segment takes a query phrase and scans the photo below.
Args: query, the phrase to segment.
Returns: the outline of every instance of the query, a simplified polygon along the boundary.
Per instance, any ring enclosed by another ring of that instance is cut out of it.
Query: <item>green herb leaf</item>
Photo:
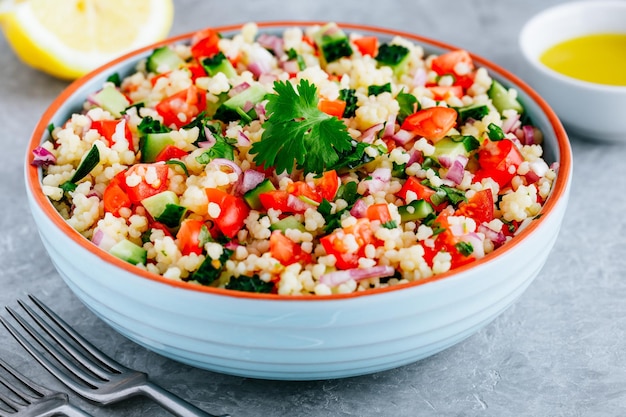
[[[200,155],[196,157],[196,161],[201,164],[205,165],[214,159],[219,158],[223,158],[231,160],[234,160],[234,148],[225,138],[220,135],[215,134],[216,142],[213,146]]]
[[[396,221],[392,220],[389,221],[381,224],[382,227],[388,229],[394,229],[398,227]]]
[[[107,79],[106,81],[109,82],[113,83],[116,87],[120,87],[121,85],[121,78],[118,72],[111,74]]]
[[[375,96],[380,94],[384,92],[388,92],[390,93],[392,92],[391,83],[385,83],[387,84],[379,85],[369,85],[368,88],[368,96],[375,95]]]
[[[469,256],[473,253],[474,249],[471,243],[467,242],[458,242],[455,246],[456,248],[459,252],[460,253],[465,256]]]
[[[393,66],[397,65],[407,56],[409,52],[408,48],[401,45],[395,44],[390,44],[384,43],[379,46],[378,53],[376,59],[380,64],[384,65]]]
[[[397,118],[400,124],[410,115],[420,110],[421,106],[419,102],[416,97],[412,94],[401,92],[395,97],[400,107],[399,112]]]
[[[220,275],[224,268],[226,261],[230,258],[234,251],[224,248],[221,256],[216,260],[208,256],[205,259],[197,270],[193,272],[190,278],[191,280],[196,281],[204,285],[209,285],[219,278]]]
[[[339,91],[339,99],[346,102],[346,107],[343,114],[343,118],[355,117],[355,112],[357,108],[357,102],[358,100],[356,96],[356,89],[343,89]]]
[[[274,85],[275,94],[269,94],[266,109],[268,119],[263,125],[264,131],[260,140],[252,145],[250,152],[255,155],[254,162],[265,167],[274,167],[278,173],[286,172],[291,173],[295,164],[303,169],[305,173],[322,173],[339,162],[341,153],[352,150],[351,140],[344,122],[322,112],[317,108],[318,101],[317,88],[307,80],[302,79],[297,87],[297,92],[289,81],[281,82],[277,81]]]
[[[186,166],[182,161],[174,159],[171,159],[164,162],[167,164],[172,165],[176,165],[180,167],[182,169],[186,176],[189,176],[189,172]]]
[[[172,130],[168,128],[168,127],[164,125],[159,121],[154,119],[150,116],[145,116],[141,121],[137,127],[138,131],[144,135],[152,133],[166,133]]]
[[[74,183],[70,181],[67,181],[62,184],[58,187],[60,188],[65,192],[72,192],[77,188],[77,184]]]
[[[274,283],[270,282],[266,282],[260,279],[258,275],[254,274],[252,277],[248,276],[242,275],[238,277],[232,277],[226,286],[226,289],[234,290],[257,293],[270,293],[274,288]]]

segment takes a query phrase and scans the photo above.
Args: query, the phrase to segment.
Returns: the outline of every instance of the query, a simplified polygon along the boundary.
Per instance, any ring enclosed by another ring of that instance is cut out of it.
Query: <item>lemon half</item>
[[[20,59],[28,65],[57,77],[65,79],[75,79],[125,53],[165,38],[172,26],[174,12],[173,0],[18,0],[0,5],[0,22],[8,42]]]

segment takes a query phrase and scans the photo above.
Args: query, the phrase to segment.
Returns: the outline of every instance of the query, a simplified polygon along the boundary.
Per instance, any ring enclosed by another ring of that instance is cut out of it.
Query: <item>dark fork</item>
[[[217,417],[207,413],[148,380],[147,374],[125,367],[102,352],[79,334],[49,308],[34,296],[28,295],[36,307],[48,317],[56,326],[53,326],[31,307],[18,299],[18,303],[41,329],[37,330],[18,313],[9,307],[5,309],[32,338],[36,340],[54,360],[64,368],[59,367],[46,356],[44,352],[33,346],[26,337],[4,318],[0,316],[0,321],[20,344],[46,369],[77,394],[88,400],[100,405],[108,405],[138,395],[147,396],[175,415],[184,416]],[[44,335],[41,330],[54,340],[58,346],[50,342]]]
[[[77,408],[70,404],[67,394],[50,390],[39,385],[30,380],[21,374],[4,361],[0,359],[0,366],[6,373],[10,375],[15,382],[10,381],[4,375],[0,375],[0,384],[5,387],[14,394],[15,398],[0,393],[0,404],[4,404],[10,410],[0,409],[0,417],[44,417],[62,414],[71,417],[91,417],[90,415]]]

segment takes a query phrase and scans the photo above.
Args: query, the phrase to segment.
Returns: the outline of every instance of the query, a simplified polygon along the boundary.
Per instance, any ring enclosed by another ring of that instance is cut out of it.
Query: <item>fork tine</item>
[[[41,351],[36,348],[12,325],[4,318],[0,316],[0,321],[20,344],[43,366],[65,384],[74,390],[84,391],[84,385],[79,384],[64,371],[51,362]],[[8,307],[7,310],[22,327],[51,355],[77,378],[81,380],[92,388],[97,387],[97,381],[57,351],[48,341],[44,339],[18,314]]]
[[[17,380],[25,386],[29,388],[35,394],[40,397],[47,395],[50,395],[54,392],[42,386],[27,378],[7,363],[4,360],[0,359],[0,366]]]
[[[17,412],[19,408],[16,402],[12,399],[2,393],[0,393],[0,403],[3,403],[15,412]],[[4,416],[3,412],[4,410],[0,409],[0,416]],[[3,381],[2,384],[8,387]]]
[[[28,296],[38,308],[42,311],[60,328],[67,334],[78,344],[96,359],[116,373],[123,373],[130,370],[107,355],[82,336],[77,332],[59,316],[35,296],[29,294]]]
[[[91,359],[68,342],[67,338],[63,336],[48,323],[36,312],[29,306],[20,300],[17,302],[26,312],[39,326],[47,334],[59,344],[62,349],[83,366],[88,369],[99,378],[106,380],[110,379],[110,373],[97,364]],[[31,333],[32,336],[39,342],[46,340],[39,333],[38,337]],[[25,328],[26,321],[20,320],[20,324]],[[55,358],[60,362],[65,365],[63,361],[58,358]],[[55,357],[61,355],[58,353],[56,355],[49,351]],[[54,349],[52,344],[47,345]],[[55,351],[60,352],[57,348]],[[44,348],[48,350],[45,345]],[[74,368],[78,370],[80,368]]]

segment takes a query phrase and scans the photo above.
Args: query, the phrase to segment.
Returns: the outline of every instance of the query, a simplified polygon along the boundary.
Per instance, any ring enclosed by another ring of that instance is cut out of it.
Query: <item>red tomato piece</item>
[[[311,255],[308,253],[303,251],[301,245],[294,242],[286,236],[280,231],[277,230],[272,232],[270,239],[270,252],[272,256],[282,264],[286,266],[299,262],[309,263],[311,260]]]
[[[375,36],[364,36],[353,40],[354,45],[356,46],[362,55],[369,55],[373,57],[376,56],[378,48],[378,38]]]
[[[210,28],[206,28],[195,33],[191,41],[191,53],[194,58],[199,61],[203,58],[212,56],[216,54],[220,51],[219,46],[219,42],[220,36],[218,32]]]
[[[474,181],[478,182],[485,178],[491,178],[499,184],[501,188],[507,185],[514,177],[519,166],[524,160],[517,146],[510,139],[503,139],[499,141],[490,142],[479,151],[478,156],[478,160],[480,168],[475,174]]]
[[[436,192],[436,191],[423,184],[415,177],[409,177],[404,183],[402,188],[397,194],[398,196],[406,201],[408,191],[411,191],[417,195],[417,199],[426,201],[434,207],[436,211],[440,211],[447,206],[446,201],[436,206],[432,201],[432,197]]]
[[[104,120],[92,121],[91,128],[95,130],[102,136],[109,147],[115,142],[113,137],[119,127],[120,123],[123,123],[124,135],[129,144],[129,149],[134,152],[135,151],[134,146],[132,133],[125,119],[119,120]]]
[[[250,209],[243,199],[216,188],[207,188],[206,192],[209,202],[217,204],[220,208],[220,214],[214,220],[221,233],[227,237],[232,239],[243,227],[250,211]]]
[[[324,248],[327,254],[335,256],[337,269],[349,269],[358,267],[358,258],[365,256],[365,247],[369,244],[379,245],[379,241],[375,237],[368,219],[365,218],[357,220],[357,223],[349,227],[337,230],[321,238],[320,242]],[[351,250],[344,239],[356,242],[357,246],[357,250]]]
[[[427,88],[433,93],[434,100],[445,100],[449,98],[449,97],[453,97],[462,98],[464,94],[463,87],[459,85],[445,86],[440,86],[432,86]]]
[[[320,99],[318,103],[318,109],[323,112],[331,116],[334,116],[338,118],[342,118],[346,107],[346,102],[342,100],[336,99],[338,100],[332,100]]]
[[[168,145],[156,156],[155,161],[158,162],[163,161],[167,161],[173,159],[181,159],[189,154],[185,151],[173,145]]]
[[[304,197],[308,199],[312,200],[316,202],[320,202],[321,198],[319,194],[304,181],[297,181],[292,183],[287,186],[287,192],[297,197]]]
[[[168,185],[167,182],[169,169],[166,164],[158,163],[153,164],[138,164],[131,167],[124,173],[124,178],[121,182],[121,186],[126,192],[132,203],[136,204],[146,198],[166,190]]]
[[[384,203],[378,203],[380,204],[375,204],[368,207],[366,213],[367,218],[372,221],[380,221],[381,224],[383,224],[391,221],[391,215],[388,208],[388,205]]]
[[[259,194],[259,198],[261,203],[266,210],[272,209],[277,210],[284,212],[292,212],[292,209],[289,205],[289,199],[290,193],[284,190],[273,190]]]
[[[192,86],[187,89],[179,92],[163,100],[156,105],[156,111],[162,116],[164,124],[168,126],[174,125],[179,128],[189,123],[199,114],[206,109],[206,95],[205,91],[194,86]]]
[[[193,63],[195,64],[188,65],[188,70],[190,71],[191,75],[191,79],[195,82],[197,78],[203,77],[207,76],[207,75],[206,71],[202,65]]]
[[[417,135],[435,142],[445,137],[449,130],[453,128],[456,124],[458,114],[455,109],[444,107],[431,107],[416,112],[408,116],[404,121],[401,128],[412,132]]]
[[[315,189],[317,193],[321,199],[325,199],[329,201],[333,201],[337,193],[339,186],[339,178],[335,170],[333,170],[324,172],[321,178],[315,180]]]
[[[202,220],[187,219],[182,222],[175,238],[178,240],[178,245],[183,255],[188,255],[192,253],[199,255],[203,253],[203,248],[201,239],[202,229],[207,226]]]
[[[432,70],[436,72],[437,74],[442,75],[448,74],[459,75],[455,69],[458,64],[463,63],[467,65],[470,71],[474,69],[473,61],[469,53],[464,50],[455,50],[438,56],[432,60],[431,65]]]
[[[105,212],[109,212],[116,216],[119,216],[119,210],[123,208],[130,208],[132,204],[128,195],[127,194],[117,181],[112,181],[105,189],[103,193],[103,203]]]
[[[492,192],[489,190],[480,190],[471,198],[466,202],[461,203],[455,213],[456,215],[460,215],[474,219],[477,224],[487,223],[494,219],[494,202]]]

